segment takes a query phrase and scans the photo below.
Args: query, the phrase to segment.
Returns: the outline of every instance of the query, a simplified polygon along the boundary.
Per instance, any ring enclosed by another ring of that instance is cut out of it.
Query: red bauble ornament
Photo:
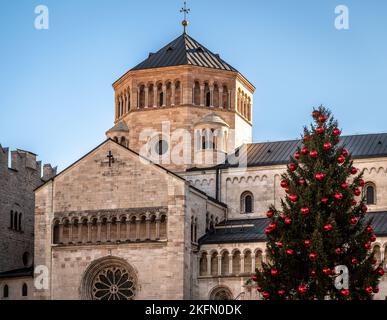
[[[325,132],[325,128],[323,127],[320,127],[316,128],[316,133],[319,134],[323,134]]]
[[[281,183],[281,187],[283,188],[287,188],[289,185],[287,181],[286,180],[282,180]]]
[[[367,228],[367,232],[372,233],[374,232],[374,228],[372,226],[368,226]]]
[[[298,288],[298,292],[301,294],[303,294],[307,292],[307,287],[304,285],[300,285]]]
[[[304,143],[305,142],[309,141],[313,139],[312,136],[308,135],[305,135],[303,141],[304,139]]]
[[[341,253],[341,249],[340,248],[336,248],[335,251],[335,252],[336,255],[340,255]]]
[[[320,182],[324,180],[326,176],[324,173],[317,173],[315,176],[316,180]]]
[[[341,133],[340,129],[336,128],[332,131],[333,135],[338,136],[342,135],[341,134]]]
[[[279,290],[278,291],[278,295],[281,296],[285,295],[285,290],[281,289]]]
[[[345,190],[349,188],[349,187],[348,183],[342,183],[341,186],[341,188]]]
[[[316,261],[317,257],[317,254],[315,253],[310,253],[309,255],[309,259],[312,261]]]
[[[338,200],[342,200],[344,196],[343,195],[343,194],[338,192],[338,193],[335,194],[335,199]]]
[[[292,256],[294,255],[294,250],[292,249],[287,249],[286,252],[287,255]]]
[[[291,202],[297,202],[298,200],[298,196],[296,195],[289,195],[288,197]]]
[[[328,224],[324,226],[324,230],[327,232],[330,232],[332,229],[332,225],[330,224]]]
[[[352,206],[356,206],[357,205],[357,201],[356,200],[352,200]]]
[[[307,147],[303,147],[305,148],[302,148],[301,153],[302,155],[306,155],[309,154],[309,149]]]
[[[323,271],[322,269],[323,274],[327,276],[331,275],[331,269],[327,267],[325,267],[324,269],[323,267]]]
[[[356,175],[358,173],[358,169],[354,167],[353,166],[350,170],[350,172],[352,175]]]
[[[318,158],[319,155],[317,151],[315,150],[314,150],[310,152],[310,157],[315,159]]]
[[[269,210],[269,212],[268,210],[266,214],[268,218],[272,218],[274,214],[275,213],[271,210]]]
[[[285,191],[288,195],[290,193],[290,189],[287,187],[286,186]]]
[[[283,242],[277,242],[276,245],[280,248],[284,247],[283,246]]]
[[[297,169],[297,165],[295,164],[290,164],[289,166],[289,170],[293,172]]]
[[[323,144],[323,146],[324,150],[328,151],[329,150],[332,148],[332,144],[329,142],[327,142]]]
[[[314,278],[317,276],[317,272],[314,270],[313,269],[310,273],[310,275],[313,279]]]
[[[347,289],[343,289],[340,291],[341,295],[342,295],[346,297],[348,297],[350,295],[350,291]]]
[[[304,240],[304,243],[305,247],[310,247],[311,245],[311,240],[307,239],[308,240]]]
[[[263,292],[262,296],[266,299],[268,299],[270,297],[270,293],[268,292]]]
[[[351,259],[351,263],[354,265],[355,265],[359,262],[358,261],[356,257],[352,257]]]
[[[373,289],[373,293],[376,293],[374,294],[379,293],[379,287],[374,287]]]
[[[253,277],[252,275],[252,279],[255,283],[257,281],[257,277],[255,274]]]
[[[284,224],[285,223],[287,225],[291,225],[292,221],[292,219],[290,218],[285,218]]]
[[[327,205],[329,201],[330,200],[326,197],[323,197],[321,200],[321,202],[325,205]]]
[[[310,213],[310,209],[306,207],[301,209],[301,214],[304,215],[308,215]]]
[[[272,229],[267,227],[266,229],[265,227],[265,234],[270,234],[273,230]]]
[[[359,179],[358,182],[358,183],[360,187],[364,187],[365,185],[365,181],[363,179]]]
[[[317,118],[320,116],[320,112],[316,110],[314,112],[313,110],[312,117],[316,119]]]
[[[304,186],[306,185],[306,180],[304,178],[300,178],[299,181],[299,185]]]
[[[271,275],[274,277],[278,276],[278,270],[276,269],[271,269]]]
[[[371,248],[371,243],[367,242],[369,243],[366,243],[365,242],[364,247],[366,250],[370,250]]]
[[[379,267],[379,268],[376,269],[377,274],[380,276],[384,276],[385,272],[384,269]]]
[[[370,237],[370,241],[372,242],[375,242],[377,238],[375,237],[377,236],[373,235]]]
[[[347,157],[348,157],[349,154],[347,150],[345,149],[343,149],[342,152],[342,156]]]
[[[366,205],[362,205],[361,210],[364,214],[365,213],[368,211],[368,207]]]
[[[270,223],[268,227],[273,230],[275,230],[277,228],[277,224],[275,223],[271,223],[271,225]]]
[[[299,160],[300,158],[300,153],[298,152],[296,152],[294,156],[295,159]]]
[[[350,223],[353,225],[356,225],[358,223],[358,219],[355,217],[354,217],[350,219]]]
[[[355,188],[353,191],[354,195],[356,196],[360,196],[361,194],[361,190],[359,188]]]
[[[322,123],[326,122],[326,117],[324,115],[320,115],[318,118],[318,120]]]
[[[260,286],[258,286],[257,289],[258,292],[263,292],[263,288]]]
[[[339,156],[337,160],[339,164],[343,164],[345,162],[345,158],[343,156]]]
[[[368,294],[372,294],[373,292],[373,288],[374,287],[370,286],[365,288],[365,292]]]

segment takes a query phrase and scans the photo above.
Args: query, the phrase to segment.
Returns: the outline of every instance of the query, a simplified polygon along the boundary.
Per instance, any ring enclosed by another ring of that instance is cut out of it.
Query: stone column
[[[255,268],[256,270],[255,263],[255,254],[252,253],[252,265],[251,263],[252,268],[251,272],[254,273],[255,273]]]
[[[78,243],[82,243],[83,242],[82,237],[82,228],[83,224],[82,223],[78,223]]]
[[[118,221],[117,222],[117,236],[115,240],[117,241],[121,241],[121,223],[122,221],[120,220]]]
[[[157,108],[157,95],[158,89],[156,84],[154,84],[153,87],[153,107],[156,108]]]
[[[232,254],[229,254],[229,274],[232,274],[233,272],[233,260],[232,256],[233,258]]]
[[[163,96],[163,102],[162,106],[165,107],[166,105],[167,91],[167,87],[165,84],[162,86]]]
[[[140,100],[139,102],[140,96],[140,88],[137,88],[136,93],[136,108],[139,109],[140,109]]]
[[[210,107],[214,107],[214,87],[212,84],[210,87]]]
[[[150,221],[149,216],[146,220],[146,240],[150,240]]]
[[[204,85],[200,85],[200,106],[205,106],[205,100],[204,93],[205,87]]]
[[[142,222],[138,219],[136,219],[136,240],[140,240],[140,222]]]
[[[176,88],[175,83],[171,83],[171,106],[175,106],[175,94]]]
[[[91,243],[92,241],[91,233],[92,229],[92,221],[89,221],[87,224],[88,229],[87,240],[88,243]]]
[[[107,222],[107,242],[111,242],[111,221],[110,218]]]
[[[223,106],[223,87],[221,87],[223,86],[219,87],[219,106],[222,110]]]
[[[128,241],[132,240],[130,239],[131,223],[131,219],[130,221],[129,216],[126,221],[126,240]]]
[[[192,100],[192,105],[195,105],[195,101],[194,97],[195,93],[195,83],[192,87],[192,96],[191,94]]]
[[[211,276],[211,264],[212,256],[211,256],[207,254],[207,275],[210,276]]]
[[[64,244],[63,239],[64,241],[63,237],[64,239],[63,234],[63,230],[64,228],[63,223],[59,223],[59,241],[57,241],[61,244]]]
[[[222,256],[220,255],[218,255],[218,275],[219,275],[223,274],[221,273],[222,267]]]
[[[156,221],[156,240],[160,240],[160,218],[157,218]]]
[[[244,254],[241,254],[240,257],[240,273],[244,273]]]
[[[128,92],[126,94],[126,112],[129,112],[130,110],[130,106],[129,108],[130,102],[130,96]]]
[[[102,222],[101,221],[97,221],[97,242],[101,242],[102,241],[101,236],[101,226]]]
[[[69,239],[68,243],[71,244],[73,239],[73,223],[70,223],[69,226]]]
[[[149,104],[149,89],[147,86],[144,88],[145,100],[145,108],[148,108]]]

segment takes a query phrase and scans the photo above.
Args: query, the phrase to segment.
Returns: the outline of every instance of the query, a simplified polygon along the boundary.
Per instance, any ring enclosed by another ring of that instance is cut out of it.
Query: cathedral
[[[21,281],[31,287],[25,298],[31,299],[110,300],[248,300],[261,298],[250,276],[266,260],[265,227],[269,224],[265,214],[271,204],[278,206],[285,194],[280,185],[281,177],[289,160],[301,142],[296,140],[264,143],[252,143],[253,97],[255,87],[243,74],[185,32],[121,76],[113,85],[115,96],[115,119],[113,127],[106,132],[106,140],[72,165],[46,181],[35,190],[34,235],[34,266],[48,268],[48,287],[37,288],[32,276],[17,277],[17,273],[0,274],[0,299],[4,299],[4,288]],[[365,171],[366,186],[364,190],[377,237],[374,247],[378,261],[387,267],[387,134],[344,136],[341,141],[352,154],[357,168]],[[376,299],[387,299],[387,281],[383,278]]]

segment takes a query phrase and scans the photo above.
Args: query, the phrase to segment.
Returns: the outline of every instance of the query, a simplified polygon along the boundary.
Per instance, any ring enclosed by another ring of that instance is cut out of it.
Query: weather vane
[[[182,23],[182,24],[184,28],[184,33],[186,33],[186,29],[188,25],[187,16],[190,12],[190,10],[191,9],[187,8],[187,3],[188,2],[184,1],[184,7],[179,11],[182,13],[184,13],[184,19]]]

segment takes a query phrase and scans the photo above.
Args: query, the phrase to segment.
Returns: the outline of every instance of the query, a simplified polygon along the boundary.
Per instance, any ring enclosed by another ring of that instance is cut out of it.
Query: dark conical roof
[[[237,72],[237,70],[221,59],[219,55],[213,53],[188,35],[184,33],[176,39],[164,47],[156,53],[150,54],[148,58],[136,66],[131,71],[137,70],[184,65],[190,65],[210,68],[228,71],[232,71]]]

